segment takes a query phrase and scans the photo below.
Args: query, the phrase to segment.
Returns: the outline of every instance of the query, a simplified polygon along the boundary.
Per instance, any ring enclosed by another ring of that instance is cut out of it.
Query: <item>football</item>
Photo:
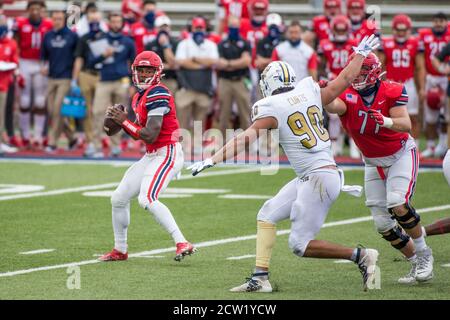
[[[122,128],[122,127],[110,118],[105,116],[103,128],[105,132],[108,136],[112,136],[118,133]],[[114,107],[118,108],[123,111],[125,110],[125,107],[123,105],[119,104],[115,104]]]

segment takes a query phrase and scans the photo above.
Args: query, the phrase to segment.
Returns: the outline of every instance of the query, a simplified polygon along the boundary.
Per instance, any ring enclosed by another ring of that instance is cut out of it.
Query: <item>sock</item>
[[[257,229],[256,252],[256,265],[260,267],[269,268],[270,261],[272,253],[272,250],[276,240],[276,225],[263,221],[257,221]]]
[[[257,278],[261,280],[268,280],[269,278],[269,272],[264,270],[262,270],[257,267],[256,266],[255,271],[252,276],[252,278]],[[256,271],[259,269],[261,271]]]
[[[39,114],[35,114],[34,117],[34,137],[39,141],[37,142],[42,142],[43,135],[46,118],[46,115]]]
[[[439,140],[438,145],[445,147],[447,146],[447,133],[439,133]]]
[[[364,256],[365,252],[362,252],[361,248],[355,248],[352,253],[350,260],[356,263],[359,263],[360,259]]]
[[[130,220],[130,203],[122,207],[114,206],[112,208],[112,216],[114,235],[115,243],[114,248],[122,253],[126,253],[128,249],[127,242],[127,231]]]
[[[415,239],[412,239],[414,243],[416,250],[416,252],[420,252],[427,248],[426,242],[425,241],[423,233],[421,236]]]
[[[175,243],[186,242],[186,241],[170,211],[164,204],[157,200],[149,204],[147,208],[153,215],[155,219],[172,237]]]
[[[427,140],[426,147],[427,145],[427,149],[434,149],[435,145],[435,141],[433,140]]]
[[[414,255],[408,258],[407,257],[407,261],[412,262],[410,263],[415,263],[417,260],[417,256],[415,253]]]
[[[31,113],[29,112],[19,112],[19,125],[22,135],[23,138],[29,140],[30,138],[30,127]]]

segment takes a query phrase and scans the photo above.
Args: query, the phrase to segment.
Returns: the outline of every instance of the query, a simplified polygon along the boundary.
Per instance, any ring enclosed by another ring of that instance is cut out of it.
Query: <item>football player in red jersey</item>
[[[312,21],[312,31],[314,32],[317,43],[325,39],[329,39],[331,34],[330,25],[331,20],[336,16],[342,14],[341,6],[342,6],[341,0],[324,0],[323,5],[324,15],[315,16]],[[316,46],[310,45],[314,48]]]
[[[353,39],[350,39],[350,21],[345,15],[337,15],[332,19],[330,24],[331,32],[329,39],[322,39],[319,44],[317,52],[320,58],[319,71],[322,77],[332,80],[336,78],[346,65],[349,57],[353,51],[352,47],[357,45],[357,41]],[[344,141],[338,116],[334,114],[329,114],[329,122],[328,129],[332,143],[333,152],[335,156],[342,154],[343,142]]]
[[[141,0],[123,0],[122,3],[121,10],[124,20],[123,33],[127,35],[129,35],[131,31],[131,26],[136,22],[141,19],[141,17],[143,9],[143,1]]]
[[[228,24],[228,16],[232,15],[241,19],[249,19],[248,6],[249,0],[218,0],[218,6],[220,7],[219,20],[220,18],[218,32],[220,35],[227,32]]]
[[[411,133],[416,142],[416,146],[419,147],[418,140],[420,133],[420,125],[418,117],[419,113],[419,99],[418,94],[424,87],[424,62],[423,53],[419,48],[419,39],[411,35],[412,25],[410,17],[403,14],[399,14],[394,17],[392,21],[392,26],[393,36],[382,37],[382,45],[379,50],[379,57],[382,64],[386,69],[386,79],[404,84],[408,95],[408,101],[407,108],[410,116],[412,127]]]
[[[432,156],[443,157],[447,149],[447,136],[444,124],[442,130],[439,136],[439,142],[437,147],[435,147],[435,140],[437,137],[437,125],[440,113],[446,117],[446,122],[449,121],[447,111],[447,97],[443,96],[444,100],[441,107],[433,108],[427,101],[426,97],[431,88],[439,86],[444,93],[447,89],[448,81],[447,76],[442,74],[432,66],[432,58],[439,54],[444,47],[450,40],[450,30],[447,17],[444,13],[438,13],[433,18],[433,24],[432,28],[426,28],[419,30],[420,42],[421,49],[424,49],[425,66],[426,70],[425,91],[421,95],[425,105],[424,113],[426,126],[425,133],[427,140],[427,148],[422,153],[423,158]]]
[[[411,129],[411,123],[407,110],[408,96],[403,84],[380,80],[382,73],[382,66],[377,56],[371,52],[364,61],[360,74],[346,91],[332,103],[326,107],[327,111],[338,114],[345,129],[354,140],[364,156],[365,168],[365,183],[366,205],[370,208],[377,230],[385,240],[389,241],[393,247],[401,251],[411,263],[412,267],[409,274],[399,279],[399,283],[411,283],[430,280],[433,276],[433,258],[431,249],[426,245],[420,222],[420,217],[411,204],[411,200],[414,193],[419,166],[418,151],[413,139],[408,133]],[[354,54],[348,60],[353,60]]]
[[[373,34],[378,35],[379,31],[375,19],[367,19],[365,10],[366,6],[365,0],[347,0],[347,14],[351,22],[352,32],[352,37],[359,41],[366,36],[369,36]]]
[[[14,32],[14,36],[19,46],[19,65],[20,73],[24,79],[24,85],[20,97],[20,103],[19,124],[24,145],[30,147],[30,138],[31,112],[33,112],[34,124],[34,131],[35,147],[43,148],[43,136],[46,117],[46,107],[45,103],[47,84],[47,78],[41,74],[40,60],[41,44],[45,33],[51,30],[53,27],[51,19],[44,18],[45,8],[45,2],[37,0],[28,1],[27,7],[28,17],[17,17],[13,28]]]
[[[176,253],[175,260],[179,261],[186,255],[192,254],[195,250],[192,244],[187,242],[168,208],[158,200],[159,194],[164,191],[168,184],[182,169],[184,160],[182,148],[178,140],[178,132],[179,128],[174,101],[172,94],[160,81],[163,69],[163,64],[159,56],[151,51],[144,51],[136,57],[132,67],[132,80],[138,91],[133,98],[132,107],[137,120],[133,122],[127,119],[127,113],[114,106],[107,109],[107,116],[111,118],[122,127],[124,131],[134,139],[143,141],[146,145],[146,154],[137,162],[128,169],[119,185],[111,197],[113,224],[115,243],[114,249],[99,259],[103,261],[111,261],[124,260],[128,259],[127,236],[127,230],[130,220],[130,199],[137,197],[141,207],[151,212],[156,220],[172,237],[176,245]]]

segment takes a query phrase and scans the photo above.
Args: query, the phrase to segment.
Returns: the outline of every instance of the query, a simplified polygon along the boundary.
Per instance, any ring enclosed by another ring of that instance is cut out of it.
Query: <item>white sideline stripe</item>
[[[49,196],[81,192],[98,190],[102,189],[113,188],[117,187],[119,183],[115,181],[115,183],[102,184],[98,185],[84,186],[72,188],[59,189],[50,191],[36,192],[24,194],[20,194],[5,196],[0,196],[0,201],[37,197]],[[229,170],[223,170],[215,172],[212,172],[201,174],[195,177],[189,174],[187,175],[183,175],[177,180],[186,180],[195,178],[198,179],[198,178],[225,175],[245,173],[253,172],[261,170],[260,168],[256,168],[251,168]]]
[[[353,261],[349,260],[342,259],[333,261],[334,263],[339,264],[351,263]]]
[[[64,264],[34,268],[0,273],[0,277],[5,277],[31,273],[33,272],[65,268],[73,266],[77,266],[93,264],[101,262],[97,260],[87,260],[85,261],[68,263]],[[256,235],[246,235],[248,236],[243,236],[224,239],[207,241],[195,244],[197,248],[214,246],[224,244],[248,240],[256,239]],[[326,223],[321,228],[352,224],[360,222],[369,221],[373,219],[370,215],[365,217],[349,219]],[[165,248],[129,254],[130,258],[153,255],[175,251],[175,247],[171,247],[169,248]],[[423,213],[450,209],[450,205],[442,205],[444,206],[439,206],[420,209],[416,209],[418,213]],[[276,235],[281,235],[289,233],[291,230],[279,230]]]
[[[443,267],[450,267],[450,263],[446,264],[440,265]]]
[[[256,255],[250,254],[248,255],[239,256],[233,257],[229,257],[225,259],[227,260],[238,260],[250,258],[256,257]]]
[[[46,253],[55,251],[55,249],[40,249],[38,250],[29,251],[23,252],[18,253],[24,255],[29,255],[42,253]]]
[[[228,199],[242,200],[255,199],[263,199],[263,200],[272,198],[274,196],[260,195],[252,195],[234,194],[229,194],[225,195],[221,195],[217,197],[219,198]]]

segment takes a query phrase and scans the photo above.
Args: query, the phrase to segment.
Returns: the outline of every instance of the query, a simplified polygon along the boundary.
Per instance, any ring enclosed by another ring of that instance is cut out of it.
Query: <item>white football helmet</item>
[[[294,69],[287,63],[282,61],[273,61],[266,67],[261,75],[261,79],[259,85],[264,97],[271,96],[275,90],[282,88],[290,87],[294,87],[296,81],[296,77]]]

